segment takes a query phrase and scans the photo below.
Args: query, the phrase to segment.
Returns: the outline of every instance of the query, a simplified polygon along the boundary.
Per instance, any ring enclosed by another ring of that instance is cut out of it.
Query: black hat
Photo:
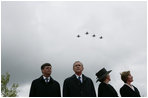
[[[97,82],[100,81],[102,79],[113,70],[108,71],[107,72],[105,68],[102,68],[101,70],[96,73],[97,79],[96,83]]]

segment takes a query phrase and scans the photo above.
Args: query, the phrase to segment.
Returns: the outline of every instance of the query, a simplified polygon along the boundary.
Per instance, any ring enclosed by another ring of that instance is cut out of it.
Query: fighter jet
[[[77,35],[78,39],[80,36],[81,35]]]
[[[93,37],[97,36],[95,35],[95,34],[91,36]]]
[[[88,35],[90,33],[87,32],[84,34]]]
[[[101,39],[103,39],[102,35],[100,38]]]

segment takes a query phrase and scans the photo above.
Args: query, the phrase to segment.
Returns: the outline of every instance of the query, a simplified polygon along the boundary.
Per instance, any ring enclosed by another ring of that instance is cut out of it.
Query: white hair
[[[83,67],[83,64],[79,61],[75,61],[73,65],[73,67],[76,63],[80,63]]]

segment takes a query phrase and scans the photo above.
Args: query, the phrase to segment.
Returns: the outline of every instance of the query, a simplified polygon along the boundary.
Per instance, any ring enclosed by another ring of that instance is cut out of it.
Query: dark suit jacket
[[[66,79],[65,79],[63,87],[63,96],[66,97],[96,97],[96,95],[94,87],[92,80],[84,75],[82,75],[83,83],[82,83],[77,79],[75,75],[74,75],[70,77]]]
[[[98,97],[118,97],[118,95],[115,89],[109,84],[103,83],[104,82],[100,83],[99,87],[98,88]]]
[[[130,87],[125,84],[120,88],[120,93],[122,97],[140,97],[140,94],[138,90],[135,86],[133,86],[135,90],[134,92]]]
[[[51,78],[53,77],[50,77],[50,79],[49,83],[45,83],[45,79],[44,81],[43,76],[41,76],[41,77],[37,79],[32,82],[30,90],[30,94],[29,97],[60,97],[61,96],[60,87],[59,83],[56,81]]]

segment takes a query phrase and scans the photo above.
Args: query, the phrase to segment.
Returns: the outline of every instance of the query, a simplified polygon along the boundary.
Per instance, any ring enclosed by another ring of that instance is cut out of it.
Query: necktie
[[[81,77],[79,75],[78,79],[82,84],[81,80]]]
[[[48,83],[48,78],[45,78],[45,82]]]

